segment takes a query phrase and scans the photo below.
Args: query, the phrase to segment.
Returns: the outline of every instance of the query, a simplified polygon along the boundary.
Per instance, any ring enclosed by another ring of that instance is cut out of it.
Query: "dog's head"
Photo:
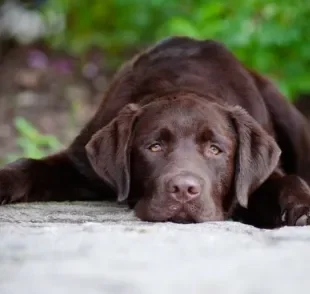
[[[198,222],[224,220],[231,205],[238,201],[241,206],[246,207],[249,195],[270,175],[277,165],[281,151],[275,141],[247,112],[239,107],[225,107],[193,95],[184,96],[180,95],[150,103],[144,106],[130,104],[123,108],[117,117],[94,135],[86,147],[90,162],[97,174],[117,192],[119,202],[126,200],[135,210],[137,216],[143,220],[152,221]]]

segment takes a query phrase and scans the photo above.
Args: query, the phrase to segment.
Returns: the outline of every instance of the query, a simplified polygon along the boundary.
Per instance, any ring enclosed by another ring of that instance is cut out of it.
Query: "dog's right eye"
[[[157,143],[153,143],[155,144],[151,144],[148,148],[151,152],[158,152],[162,151],[162,147],[161,144]]]

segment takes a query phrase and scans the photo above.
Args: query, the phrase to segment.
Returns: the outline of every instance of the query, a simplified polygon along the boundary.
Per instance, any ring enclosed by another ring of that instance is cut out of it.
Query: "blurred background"
[[[269,76],[292,103],[296,103],[306,113],[310,103],[310,35],[310,1],[306,0],[228,0],[107,0],[1,0],[0,6],[0,166],[21,156],[37,158],[58,150],[69,143],[94,112],[111,77],[120,64],[141,49],[162,38],[171,35],[184,35],[200,38],[212,38],[222,41],[247,65]]]

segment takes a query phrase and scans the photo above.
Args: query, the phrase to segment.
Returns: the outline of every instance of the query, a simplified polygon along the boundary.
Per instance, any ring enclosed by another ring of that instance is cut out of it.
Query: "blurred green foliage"
[[[94,0],[48,0],[41,11],[50,21],[58,12],[65,16],[65,28],[60,33],[57,26],[55,33],[46,37],[46,42],[53,47],[81,57],[92,47],[100,47],[105,53],[105,66],[112,66],[114,70],[122,62],[136,51],[168,36],[175,35],[183,35],[190,36],[200,39],[216,39],[225,43],[240,59],[246,65],[266,74],[275,81],[285,95],[292,100],[299,94],[310,92],[310,0],[304,0],[206,0]],[[18,117],[15,121],[16,128],[19,135],[17,141],[21,152],[10,154],[5,160],[9,162],[21,157],[40,158],[60,149],[62,144],[53,136],[42,135],[25,119]]]
[[[109,54],[113,55],[118,54],[129,48],[148,44],[154,40],[162,24],[175,15],[175,12],[185,15],[188,7],[184,4],[189,1],[185,1],[181,4],[175,0],[170,1],[162,0],[142,1],[144,0],[95,0],[89,1],[83,0],[79,1],[71,0],[49,0],[46,5],[44,11],[47,16],[54,12],[61,12],[65,14],[66,18],[66,28],[61,34],[57,34],[51,38],[47,36],[52,45],[76,53],[81,53],[93,45],[98,46],[106,50]]]
[[[98,46],[104,49],[108,58],[120,57],[123,52],[138,49],[169,35],[185,35],[200,38],[212,38],[222,41],[247,65],[270,76],[278,85],[284,94],[291,98],[302,92],[310,92],[310,32],[310,0],[285,0],[281,1],[255,0],[199,0],[193,1],[165,0],[104,0],[81,1],[71,0],[50,0],[47,4],[44,11],[48,14],[57,11],[62,11],[66,17],[66,27],[64,31],[48,38],[52,46],[77,54],[83,53],[91,46]]]
[[[11,162],[16,160],[21,157],[25,157],[34,159],[38,159],[48,155],[49,154],[58,151],[62,146],[56,137],[51,135],[44,135],[39,132],[30,122],[25,119],[21,117],[15,117],[15,126],[18,133],[18,137],[16,141],[20,151],[21,152],[11,153],[7,155],[3,164]]]

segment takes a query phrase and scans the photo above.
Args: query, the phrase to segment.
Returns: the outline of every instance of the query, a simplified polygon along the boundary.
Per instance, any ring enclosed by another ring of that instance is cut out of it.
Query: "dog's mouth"
[[[192,223],[196,223],[195,219],[187,212],[183,209],[176,214],[167,220],[170,222],[185,224]]]
[[[200,210],[192,203],[183,203],[173,202],[165,203],[161,202],[156,204],[141,200],[137,202],[133,207],[136,216],[140,219],[145,221],[156,222],[170,222],[183,224],[196,223],[200,222],[199,218],[199,214]]]

